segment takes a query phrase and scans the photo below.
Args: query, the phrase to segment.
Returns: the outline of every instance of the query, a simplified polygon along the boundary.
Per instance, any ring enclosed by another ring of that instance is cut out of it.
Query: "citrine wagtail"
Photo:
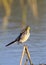
[[[19,43],[17,44],[26,42],[30,35],[30,26],[26,26],[26,27],[20,34],[15,40],[6,45],[7,46],[8,46],[16,42],[17,42]]]

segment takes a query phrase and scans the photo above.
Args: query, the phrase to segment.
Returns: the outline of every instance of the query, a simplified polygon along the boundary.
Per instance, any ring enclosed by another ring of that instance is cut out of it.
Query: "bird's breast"
[[[30,33],[27,33],[25,36],[24,34],[20,40],[21,43],[22,41],[22,43],[26,41],[27,41],[28,37],[29,39]]]

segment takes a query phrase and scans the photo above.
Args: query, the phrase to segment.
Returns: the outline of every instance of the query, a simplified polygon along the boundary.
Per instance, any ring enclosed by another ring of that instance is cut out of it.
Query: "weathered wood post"
[[[31,60],[29,50],[28,52],[28,48],[25,44],[22,52],[22,55],[20,61],[20,65],[22,65],[22,61],[25,54],[27,54],[28,59],[30,63],[30,65],[33,65]]]

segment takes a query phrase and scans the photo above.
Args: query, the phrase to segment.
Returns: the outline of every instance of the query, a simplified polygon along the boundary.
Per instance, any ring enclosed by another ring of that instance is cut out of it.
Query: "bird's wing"
[[[7,46],[11,45],[12,44],[17,41],[19,42],[21,38],[22,39],[26,33],[25,29],[23,29],[19,36],[13,41],[6,45]]]
[[[25,31],[21,34],[20,39],[23,39],[24,37],[27,33],[26,31]]]
[[[6,47],[12,44],[17,41],[19,42],[20,39],[22,34],[21,32],[20,35],[13,41],[6,45]]]

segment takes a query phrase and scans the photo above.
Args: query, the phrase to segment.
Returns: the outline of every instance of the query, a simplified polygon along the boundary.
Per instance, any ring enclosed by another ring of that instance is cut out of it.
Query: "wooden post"
[[[22,52],[22,56],[20,60],[20,65],[22,65],[22,61],[25,54],[25,45]]]
[[[22,52],[22,55],[20,61],[20,65],[22,65],[22,61],[25,54],[27,54],[28,59],[30,63],[30,65],[33,65],[31,59],[30,58],[30,54],[28,50],[28,48],[25,44]],[[27,61],[26,60],[26,62],[27,62]]]

